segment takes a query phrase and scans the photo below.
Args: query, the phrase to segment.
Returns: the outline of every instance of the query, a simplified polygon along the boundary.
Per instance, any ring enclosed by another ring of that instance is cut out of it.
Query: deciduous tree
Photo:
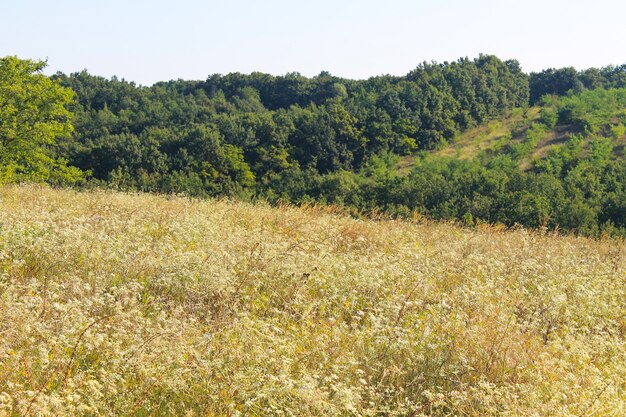
[[[73,183],[82,179],[83,173],[76,168],[68,167],[65,160],[54,158],[51,148],[59,137],[69,135],[72,131],[71,118],[72,114],[68,107],[72,102],[74,93],[68,88],[64,88],[41,73],[47,63],[41,61],[23,60],[13,57],[0,58],[0,182],[43,181]]]

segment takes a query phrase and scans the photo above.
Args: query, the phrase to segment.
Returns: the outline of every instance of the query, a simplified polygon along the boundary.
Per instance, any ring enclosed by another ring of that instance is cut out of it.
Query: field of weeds
[[[445,224],[415,224],[398,221],[361,221],[319,210],[114,193],[61,191],[36,186],[0,187],[0,416],[433,416],[625,416],[626,407],[626,249],[623,241],[563,237],[521,230],[509,231],[491,227],[468,230]]]

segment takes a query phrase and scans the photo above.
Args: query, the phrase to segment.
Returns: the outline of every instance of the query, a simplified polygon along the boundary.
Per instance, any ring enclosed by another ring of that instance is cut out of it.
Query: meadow
[[[355,219],[325,207],[297,207],[101,191],[82,192],[38,186],[4,186],[0,188],[0,417],[15,416],[605,416],[626,416],[626,246],[623,239],[593,239],[548,232],[480,225],[471,229],[423,220]]]

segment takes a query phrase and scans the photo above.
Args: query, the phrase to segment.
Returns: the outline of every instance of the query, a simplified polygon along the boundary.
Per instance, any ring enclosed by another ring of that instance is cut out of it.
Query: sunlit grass
[[[83,193],[30,186],[0,188],[0,416],[50,415],[329,416],[626,416],[626,249],[623,241],[587,239],[489,227],[470,230],[447,224],[414,224],[397,221],[361,221],[314,208],[296,208],[103,192]]]
[[[527,109],[516,108],[511,112],[500,119],[489,121],[460,133],[451,144],[442,148],[434,153],[435,156],[452,157],[463,159],[471,159],[475,158],[482,152],[490,150],[497,151],[505,145],[511,143],[517,143],[523,140],[524,135],[533,122],[539,121],[539,107],[532,107]],[[548,152],[543,149],[549,149],[552,144],[547,142],[539,144],[536,151]]]

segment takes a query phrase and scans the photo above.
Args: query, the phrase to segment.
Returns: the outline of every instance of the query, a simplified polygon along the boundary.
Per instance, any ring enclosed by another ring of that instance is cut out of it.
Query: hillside
[[[54,415],[319,416],[622,416],[626,414],[626,264],[624,240],[602,240],[481,226],[471,230],[444,223],[414,223],[399,221],[360,221],[319,208],[275,207],[237,202],[106,192],[79,192],[31,186],[0,187],[0,416]]]
[[[60,76],[59,81],[76,91],[76,141],[62,143],[58,156],[93,174],[92,183],[127,190],[182,192],[194,196],[234,196],[245,200],[342,205],[355,215],[383,212],[400,217],[424,216],[436,220],[460,220],[467,225],[485,223],[569,231],[585,235],[626,235],[626,161],[622,152],[626,143],[626,68],[605,68],[601,83],[588,81],[584,72],[547,73],[525,76],[517,63],[482,55],[478,59],[439,64],[423,64],[404,77],[378,77],[360,81],[341,79],[324,73],[310,79],[293,74],[278,78],[264,74],[211,76],[204,82],[170,82],[143,89],[119,80],[106,80],[84,73]]]
[[[384,213],[391,217],[462,221],[466,225],[486,224],[560,230],[591,236],[626,236],[626,66],[578,71],[570,68],[525,74],[518,62],[481,54],[478,58],[439,63],[423,63],[404,76],[379,76],[364,80],[345,79],[323,72],[310,79],[294,72],[279,76],[264,73],[212,75],[203,81],[168,81],[145,87],[114,78],[107,79],[84,72],[47,77],[40,73],[47,63],[8,57],[0,59],[0,143],[0,183],[43,182],[55,185],[179,194],[197,197],[233,197],[245,201],[299,204],[327,204],[340,206],[357,218]]]
[[[565,145],[573,138],[579,137],[583,139],[582,148],[588,156],[591,141],[599,136],[613,139],[611,154],[612,159],[619,160],[624,156],[623,150],[626,144],[626,99],[612,96],[605,90],[596,90],[560,99],[556,97],[546,98],[544,104],[525,108],[517,108],[498,118],[462,132],[449,143],[429,153],[434,158],[445,157],[471,160],[487,153],[510,152],[514,149],[523,145],[534,126],[540,125],[543,129],[532,145],[518,158],[521,166],[527,170],[531,170],[537,162],[549,157],[550,153]]]
[[[623,155],[626,142],[626,89],[595,89],[561,97],[545,96],[537,106],[515,109],[502,117],[466,130],[458,135],[449,143],[443,143],[435,149],[394,160],[387,164],[391,173],[397,177],[387,181],[378,181],[377,189],[382,192],[373,198],[377,205],[393,212],[406,213],[406,208],[416,208],[418,212],[439,219],[460,219],[467,225],[483,222],[567,230],[589,235],[626,234],[626,160]],[[373,197],[368,196],[363,200],[371,201]]]

